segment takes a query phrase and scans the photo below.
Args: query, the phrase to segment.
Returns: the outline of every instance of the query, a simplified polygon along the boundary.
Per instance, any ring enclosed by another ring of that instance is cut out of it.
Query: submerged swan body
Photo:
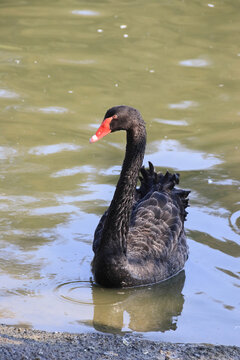
[[[95,231],[93,246],[94,256],[92,264],[92,270],[96,282],[107,287],[128,287],[160,282],[176,274],[183,268],[188,256],[188,248],[184,228],[189,191],[174,188],[179,181],[179,174],[164,174],[155,172],[153,166],[150,162],[148,171],[142,165],[146,142],[146,135],[145,124],[139,112],[133,108],[121,105],[108,110],[101,125],[95,135],[89,141],[94,142],[111,132],[125,130],[127,134],[127,142],[125,158],[113,198],[108,209],[103,215]],[[142,184],[136,189],[138,178]]]

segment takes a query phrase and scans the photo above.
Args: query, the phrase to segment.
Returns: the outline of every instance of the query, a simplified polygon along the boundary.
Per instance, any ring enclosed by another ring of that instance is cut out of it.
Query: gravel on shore
[[[97,333],[76,334],[55,332],[51,333],[42,331],[19,328],[4,325],[0,325],[0,360],[76,360],[80,359],[93,360],[111,360],[109,359],[122,360],[144,360],[148,359],[155,360],[194,360],[192,359],[209,360],[213,359],[220,360],[240,360],[240,348],[233,346],[218,346],[202,344],[179,344],[165,343],[141,339],[133,335],[127,335],[123,336],[117,335],[109,335]]]

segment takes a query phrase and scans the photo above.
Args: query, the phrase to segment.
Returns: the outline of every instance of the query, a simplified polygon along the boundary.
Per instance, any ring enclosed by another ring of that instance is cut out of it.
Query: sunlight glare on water
[[[1,1],[0,8],[0,163],[1,167],[0,176],[0,305],[1,323],[54,331],[86,332],[91,331],[114,333],[133,332],[150,339],[177,342],[200,342],[239,345],[240,309],[240,201],[239,197],[240,183],[239,159],[240,145],[239,71],[240,51],[238,38],[240,4],[232,0],[217,2],[156,1],[102,2],[47,1],[37,2]],[[175,277],[161,284],[131,289],[104,289],[93,282],[91,268],[93,234],[99,219],[111,200],[121,168],[125,145],[125,134],[114,133],[95,144],[89,145],[89,139],[95,132],[108,108],[118,104],[126,104],[138,108],[144,117],[148,135],[144,166],[151,160],[159,171],[176,171],[180,173],[180,187],[191,190],[189,212],[186,226],[190,255],[184,270]]]

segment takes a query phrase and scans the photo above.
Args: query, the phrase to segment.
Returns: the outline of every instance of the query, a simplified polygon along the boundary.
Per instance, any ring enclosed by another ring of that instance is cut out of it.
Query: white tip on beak
[[[93,143],[97,141],[98,139],[99,138],[95,135],[94,135],[90,138],[89,142],[90,140],[90,143]]]

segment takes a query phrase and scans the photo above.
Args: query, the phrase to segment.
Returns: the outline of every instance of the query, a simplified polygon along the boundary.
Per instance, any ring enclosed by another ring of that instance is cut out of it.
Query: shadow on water
[[[109,298],[113,299],[106,312],[99,301],[103,295],[105,297],[108,290],[95,286],[93,288],[94,313],[93,324],[95,329],[102,332],[121,333],[132,331],[142,332],[157,331],[164,332],[170,330],[176,330],[177,326],[177,318],[181,313],[183,308],[184,300],[182,293],[185,280],[185,272],[183,271],[176,276],[163,283],[147,287],[122,290],[114,293],[109,291]]]
[[[94,284],[91,286],[89,282],[72,282],[59,285],[56,289],[61,298],[69,302],[81,305],[92,306],[94,311],[93,320],[85,321],[84,324],[95,328],[97,331],[109,333],[116,333],[120,334],[133,331],[140,332],[159,331],[163,332],[177,329],[177,319],[183,310],[184,298],[182,292],[185,280],[185,271],[181,271],[178,275],[162,283],[148,286],[134,288],[120,289],[107,289]],[[78,320],[79,325],[84,321]]]

